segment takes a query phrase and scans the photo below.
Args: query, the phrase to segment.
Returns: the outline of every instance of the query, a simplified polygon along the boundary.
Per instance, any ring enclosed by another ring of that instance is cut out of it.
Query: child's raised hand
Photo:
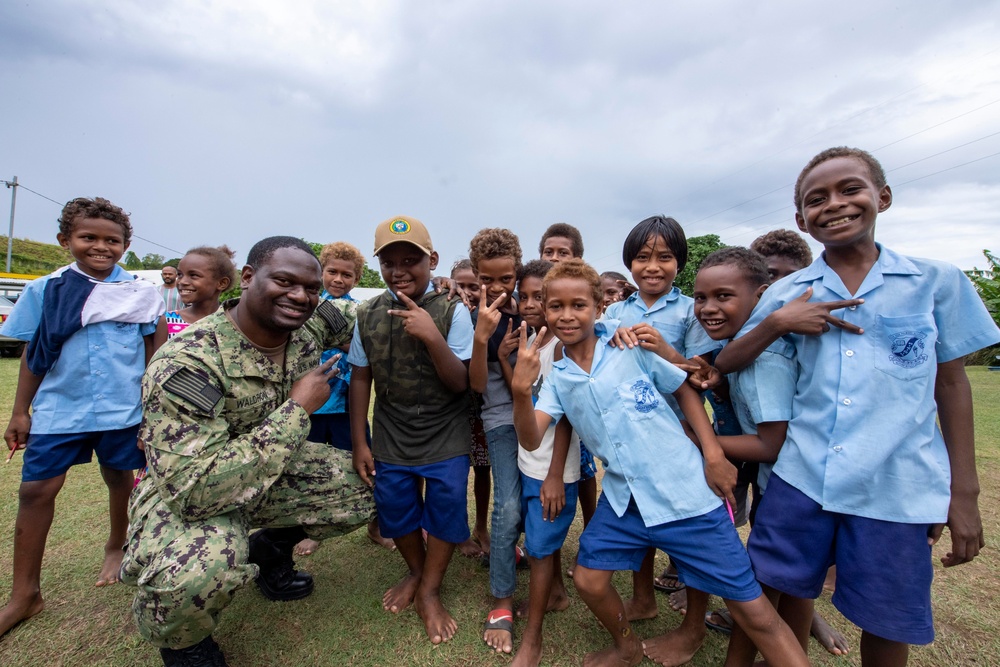
[[[459,285],[457,281],[444,276],[435,276],[431,282],[436,293],[440,294],[447,290],[446,300],[451,301],[456,295],[460,298],[463,304],[471,311],[474,309],[475,305],[470,303],[468,295]]]
[[[487,290],[485,285],[482,285],[480,295],[480,300],[475,330],[474,334],[476,341],[483,345],[487,344],[489,340],[496,330],[502,315],[500,308],[501,304],[505,302],[506,293],[501,294],[492,304],[487,305],[486,301],[487,297]]]
[[[723,375],[713,366],[708,363],[701,356],[697,356],[689,360],[685,360],[684,364],[674,364],[679,368],[689,373],[688,383],[700,392],[706,390],[714,389],[720,385],[723,379]]]
[[[441,334],[428,313],[411,299],[404,294],[399,294],[398,299],[406,306],[406,310],[391,309],[386,312],[403,320],[404,332],[426,343]]]
[[[519,331],[513,331],[513,321],[511,318],[508,322],[507,331],[503,339],[498,347],[498,357],[501,359],[507,359],[512,352],[518,348],[519,342]]]
[[[519,330],[518,360],[514,370],[511,385],[512,391],[519,392],[531,392],[531,388],[537,380],[541,367],[539,355],[539,349],[547,327],[542,327],[536,334],[534,341],[530,346],[527,341],[527,323],[522,321]]]
[[[609,342],[609,346],[616,347],[624,351],[626,346],[631,349],[639,344],[638,338],[631,327],[618,327]]]
[[[675,364],[686,364],[687,360],[668,343],[667,343],[658,329],[647,323],[640,323],[633,326],[632,329],[640,347],[651,351],[668,361]]]
[[[558,516],[566,505],[565,488],[560,472],[558,476],[547,475],[541,487],[540,498],[543,508],[543,520],[548,521],[554,521]]]
[[[825,302],[809,302],[814,290],[810,286],[801,296],[787,303],[771,315],[775,318],[775,325],[780,332],[810,335],[819,335],[830,330],[831,326],[839,328],[850,333],[861,334],[865,331],[859,327],[833,315],[831,311],[863,304],[865,299],[853,299]]]

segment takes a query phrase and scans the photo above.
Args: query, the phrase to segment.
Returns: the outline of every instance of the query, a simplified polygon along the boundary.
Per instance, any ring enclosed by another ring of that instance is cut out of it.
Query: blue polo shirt
[[[590,374],[566,357],[556,362],[541,389],[535,408],[556,421],[565,414],[587,446],[604,464],[603,492],[618,517],[624,513],[633,497],[647,527],[704,514],[720,506],[721,502],[709,488],[705,479],[701,453],[686,435],[679,421],[664,399],[685,383],[686,374],[654,353],[638,348],[621,350],[608,344],[620,323],[613,320],[596,322],[597,340]]]
[[[143,337],[156,331],[156,322],[141,324],[106,321],[87,325],[70,336],[63,345],[58,359],[45,375],[32,403],[31,434],[60,434],[115,430],[138,424],[141,418],[140,385],[145,366],[145,347]],[[29,282],[0,331],[5,335],[29,342],[34,336],[41,320],[45,287],[49,279],[67,268]],[[105,282],[118,282],[134,280],[130,273],[116,265]]]
[[[950,498],[950,465],[945,443],[936,422],[935,383],[938,365],[1000,341],[1000,333],[970,281],[958,268],[942,262],[905,257],[879,245],[880,255],[854,296],[821,256],[811,265],[769,287],[740,334],[752,329],[766,316],[813,287],[812,302],[864,298],[865,304],[837,311],[833,314],[864,329],[864,335],[848,334],[837,328],[819,336],[789,335],[782,340],[796,351],[798,377],[787,438],[773,472],[830,511],[901,523],[937,523],[946,521]]]
[[[747,368],[727,376],[730,387],[730,398],[742,432],[748,434],[758,434],[758,424],[772,422],[786,422],[790,421],[798,371],[794,357],[785,356],[791,353],[784,344],[769,347]],[[772,470],[772,463],[759,463],[758,485],[763,493]],[[775,352],[776,347],[781,348],[786,354]]]

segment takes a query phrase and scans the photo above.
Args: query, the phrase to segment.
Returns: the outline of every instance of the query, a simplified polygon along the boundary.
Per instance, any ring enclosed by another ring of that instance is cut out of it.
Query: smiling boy
[[[440,600],[440,586],[455,546],[469,538],[467,519],[467,482],[469,471],[468,360],[471,355],[472,325],[468,311],[461,301],[436,293],[429,281],[439,261],[425,225],[412,217],[399,216],[382,222],[375,231],[375,250],[387,290],[359,307],[357,324],[348,357],[353,369],[349,392],[354,466],[364,481],[373,486],[381,536],[393,539],[408,568],[406,576],[383,595],[383,609],[397,614],[413,603],[432,644],[451,640],[458,625]],[[375,394],[371,447],[367,442],[364,429],[373,383]],[[425,548],[421,530],[427,533]]]
[[[931,608],[931,547],[948,525],[953,547],[941,560],[946,568],[973,560],[984,544],[979,512],[971,392],[962,359],[966,354],[1000,341],[1000,334],[971,283],[958,269],[945,263],[899,255],[874,240],[876,220],[894,201],[882,167],[871,154],[856,148],[836,147],[819,153],[802,169],[793,192],[798,228],[824,245],[824,252],[812,265],[769,287],[738,338],[721,352],[715,363],[722,373],[742,367],[778,338],[796,351],[799,372],[791,421],[748,544],[757,577],[766,586],[797,597],[814,598],[820,593],[828,566],[835,563],[844,585],[837,586],[832,603],[862,630],[861,651],[863,665],[905,666],[910,644],[928,644],[934,636]]]
[[[127,522],[126,508],[133,481],[132,470],[144,467],[146,458],[136,445],[140,418],[139,386],[143,370],[153,350],[153,340],[164,305],[152,284],[136,281],[116,264],[128,247],[133,232],[127,213],[104,198],[78,198],[66,204],[59,219],[58,242],[73,255],[75,263],[30,283],[3,326],[3,334],[30,342],[22,360],[11,418],[4,437],[10,450],[25,447],[15,533],[11,600],[0,612],[0,636],[19,622],[43,610],[39,576],[47,534],[54,515],[54,502],[71,466],[90,462],[95,452],[109,493],[110,532],[96,586],[117,583]]]

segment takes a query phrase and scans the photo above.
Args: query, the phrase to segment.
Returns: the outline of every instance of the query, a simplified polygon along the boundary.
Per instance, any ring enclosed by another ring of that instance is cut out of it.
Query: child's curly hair
[[[79,218],[96,218],[108,220],[116,223],[122,228],[124,244],[129,246],[133,231],[128,213],[105,198],[97,197],[93,199],[83,197],[79,197],[68,202],[64,207],[58,220],[60,233],[65,236],[69,236],[72,231],[74,222]]]
[[[566,278],[580,279],[586,282],[591,288],[590,296],[594,301],[595,305],[603,303],[603,294],[600,276],[595,269],[581,259],[575,258],[567,261],[556,263],[545,275],[543,279],[543,287],[546,291],[548,287],[553,281]]]
[[[765,257],[779,256],[794,262],[799,268],[803,268],[811,264],[813,260],[812,253],[808,245],[801,235],[791,230],[780,229],[771,231],[754,240],[750,245],[750,249]]]
[[[325,267],[327,263],[332,259],[336,259],[348,261],[354,264],[355,275],[358,282],[361,278],[366,260],[360,250],[351,244],[346,242],[334,242],[323,246],[319,258],[321,266]]]
[[[859,160],[865,165],[876,188],[880,190],[888,183],[883,167],[875,157],[866,151],[856,148],[841,146],[826,149],[815,156],[810,160],[800,173],[796,181],[794,189],[794,203],[796,211],[802,212],[802,184],[806,175],[819,164],[835,158],[847,157]]]
[[[735,246],[718,249],[706,256],[699,265],[699,271],[709,268],[722,265],[729,265],[734,267],[739,271],[746,282],[755,289],[762,285],[766,285],[770,282],[767,265],[762,255],[751,249]]]
[[[217,247],[205,246],[196,247],[189,250],[186,255],[194,254],[203,256],[209,260],[211,265],[213,274],[216,279],[228,278],[231,286],[236,277],[237,270],[233,260],[235,256],[235,252],[225,245]]]
[[[503,257],[511,257],[514,262],[515,273],[520,273],[522,266],[522,252],[518,237],[512,231],[502,228],[486,228],[479,231],[470,242],[469,258],[474,272],[479,273],[479,262],[485,259],[491,259]]]
[[[544,281],[545,276],[555,264],[547,260],[539,259],[534,259],[524,265],[518,275],[517,281],[519,286],[522,280],[529,277],[535,277]]]

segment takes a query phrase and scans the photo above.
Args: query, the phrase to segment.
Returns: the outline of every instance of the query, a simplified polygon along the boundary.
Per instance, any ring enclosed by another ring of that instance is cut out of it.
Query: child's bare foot
[[[851,650],[845,637],[837,630],[831,626],[818,612],[814,612],[810,633],[830,654],[838,656],[845,655]]]
[[[426,634],[433,644],[438,644],[449,641],[454,635],[457,630],[457,623],[445,608],[437,594],[429,594],[418,597],[415,601],[415,610],[424,622]]]
[[[414,574],[407,574],[394,586],[387,590],[383,597],[383,608],[392,613],[398,613],[409,607],[413,602],[416,591],[421,579]]]
[[[491,546],[489,530],[484,528],[483,530],[475,530],[472,536],[480,546],[483,554],[489,554]]]
[[[2,636],[11,629],[22,621],[26,620],[39,613],[44,609],[44,601],[39,591],[33,596],[27,599],[18,601],[12,599],[0,611],[0,636]]]
[[[116,548],[105,547],[105,556],[97,582],[95,584],[96,587],[102,587],[118,583],[119,579],[119,573],[123,559],[124,553],[120,545]]]
[[[624,606],[626,618],[629,622],[655,618],[658,613],[658,609],[654,599],[653,601],[638,600],[634,597],[624,601]]]
[[[685,615],[687,611],[687,594],[686,589],[682,589],[670,594],[668,597],[669,604],[673,610]]]
[[[569,605],[569,599],[564,587],[557,591],[554,586],[550,593],[546,608],[546,613],[566,610]],[[516,608],[515,612],[518,618],[528,618],[530,606],[528,599],[524,599]]]
[[[541,646],[540,637],[529,637],[528,633],[525,634],[511,664],[511,667],[538,667],[541,659]]]
[[[489,612],[484,628],[483,641],[497,652],[510,653],[513,649],[512,641],[513,627],[513,616],[510,610],[499,608]]]
[[[704,632],[699,634],[682,632],[676,630],[642,641],[643,651],[646,657],[655,662],[666,667],[674,667],[689,662],[701,647],[704,640]]]
[[[371,521],[368,526],[367,533],[370,540],[377,545],[382,547],[390,551],[394,551],[397,547],[392,539],[382,537],[377,522],[378,521]]]
[[[643,644],[633,633],[626,649],[620,651],[616,645],[603,650],[589,653],[585,655],[583,662],[584,667],[619,667],[624,666],[631,667],[640,663],[643,658]]]
[[[466,557],[472,558],[476,558],[483,555],[483,551],[477,542],[471,537],[460,544],[457,547],[461,554]]]
[[[298,543],[294,548],[292,553],[296,556],[303,557],[312,555],[320,546],[320,542],[313,540],[309,538],[305,538]]]

